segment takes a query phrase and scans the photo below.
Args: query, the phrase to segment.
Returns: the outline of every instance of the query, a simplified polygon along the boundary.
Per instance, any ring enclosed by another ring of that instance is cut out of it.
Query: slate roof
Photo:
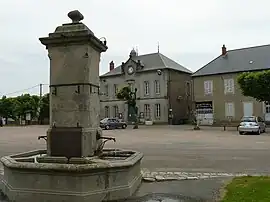
[[[192,76],[202,76],[219,74],[228,73],[251,71],[262,70],[270,69],[270,45],[261,45],[263,46],[258,46],[239,49],[229,50],[228,49],[226,57],[221,55],[204,66],[195,72]]]
[[[188,69],[179,64],[167,57],[160,53],[150,53],[152,54],[141,55],[133,57],[132,59],[136,61],[140,60],[141,62],[144,66],[143,70],[140,70],[140,72],[152,70],[163,69],[171,69],[179,71],[186,73],[192,74],[192,72]],[[112,70],[100,76],[102,77],[118,75],[122,74],[121,73],[121,65]]]

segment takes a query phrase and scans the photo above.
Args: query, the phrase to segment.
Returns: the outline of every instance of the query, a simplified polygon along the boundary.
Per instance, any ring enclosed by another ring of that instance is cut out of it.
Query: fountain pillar
[[[99,71],[100,53],[107,51],[106,41],[101,42],[87,26],[80,22],[84,16],[78,11],[71,11],[68,15],[73,22],[65,24],[56,28],[55,32],[50,33],[48,37],[40,38],[41,43],[48,49],[48,54],[50,61],[50,127],[47,133],[47,154],[51,156],[81,157],[86,156],[93,156],[96,149],[96,135],[99,129],[99,117],[100,111],[99,102]]]

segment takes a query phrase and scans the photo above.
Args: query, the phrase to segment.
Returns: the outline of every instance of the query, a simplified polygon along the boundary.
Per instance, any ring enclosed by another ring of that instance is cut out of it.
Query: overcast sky
[[[0,41],[0,95],[10,93],[31,87],[41,83],[48,84],[49,64],[45,47],[40,44],[38,37],[47,36],[49,32],[53,32],[57,26],[71,21],[67,16],[68,11],[78,9],[85,17],[83,22],[92,30],[97,37],[106,37],[109,47],[106,53],[101,54],[100,75],[108,70],[110,61],[114,60],[116,65],[128,59],[129,53],[133,47],[138,47],[139,55],[156,52],[158,41],[160,45],[160,52],[184,66],[194,71],[210,61],[221,53],[221,47],[224,43],[228,49],[232,49],[266,44],[270,44],[270,14],[269,10],[270,4],[269,0],[175,0],[72,0],[0,0],[0,6],[1,10],[0,15],[1,24]],[[18,93],[38,93],[38,87]],[[43,91],[47,92],[49,88],[45,86]],[[18,95],[16,93],[9,96]]]

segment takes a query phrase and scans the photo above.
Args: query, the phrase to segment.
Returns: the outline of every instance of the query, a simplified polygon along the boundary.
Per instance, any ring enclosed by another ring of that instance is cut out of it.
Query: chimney
[[[222,54],[224,57],[227,53],[226,46],[224,44],[222,47]]]
[[[114,62],[112,60],[109,64],[109,69],[111,72],[114,68]]]

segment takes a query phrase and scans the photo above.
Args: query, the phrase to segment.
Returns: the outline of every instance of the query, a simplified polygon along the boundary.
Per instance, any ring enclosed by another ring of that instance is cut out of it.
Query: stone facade
[[[49,37],[40,38],[41,43],[48,49],[48,56],[50,60],[50,128],[47,134],[47,154],[52,156],[63,155],[69,155],[70,157],[93,156],[95,153],[97,141],[96,136],[99,126],[100,102],[99,97],[99,73],[100,53],[107,50],[106,44],[96,38],[91,30],[84,24],[76,21],[71,23],[65,24],[56,28],[55,32],[49,34]],[[68,144],[73,144],[73,148],[68,148]],[[56,146],[60,144],[63,146]]]
[[[244,72],[252,72],[269,70],[269,61],[268,57],[270,49],[270,45],[266,45],[242,48],[238,49],[228,50],[224,44],[221,49],[221,54],[198,70],[193,75],[194,100],[196,104],[197,118],[205,124],[210,125],[217,123],[232,122],[239,123],[239,122],[243,116],[256,116],[260,117],[269,123],[270,121],[270,103],[259,102],[250,97],[243,96],[240,88],[237,82],[238,75]]]
[[[251,103],[253,107],[253,115],[259,116],[265,118],[265,104],[257,101],[250,97],[243,96],[239,87],[237,83],[237,79],[238,73],[232,73],[230,74],[214,75],[199,77],[193,77],[194,89],[194,100],[197,102],[202,102],[211,101],[213,104],[213,123],[217,123],[217,124],[221,122],[228,121],[228,117],[226,111],[226,103],[233,103],[232,116],[232,121],[239,122],[244,114],[244,103]],[[234,84],[232,92],[228,93],[224,92],[224,79],[232,79]],[[204,89],[204,82],[206,82],[210,80],[213,84],[213,88],[212,93],[206,95]]]
[[[127,85],[131,85],[132,89],[137,88],[137,104],[139,112],[137,113],[144,113],[144,119],[149,119],[156,123],[169,123],[169,109],[172,109],[173,119],[176,123],[189,118],[189,111],[192,103],[190,94],[191,88],[187,83],[191,84],[191,77],[189,73],[167,68],[160,67],[160,69],[147,66],[144,67],[144,71],[136,71],[136,63],[130,59],[125,64],[124,62],[123,71],[119,74],[106,76],[106,75],[100,77],[101,105],[101,119],[107,117],[116,117],[118,113],[122,113],[125,121],[128,121],[128,107],[123,100],[122,102],[116,98],[117,88],[118,90]],[[128,72],[128,67],[134,67],[134,72],[130,74]],[[146,106],[149,106],[148,116],[146,118]],[[146,89],[145,82],[148,82],[148,93]],[[113,68],[110,72],[114,72]],[[142,63],[144,62],[142,57]]]

